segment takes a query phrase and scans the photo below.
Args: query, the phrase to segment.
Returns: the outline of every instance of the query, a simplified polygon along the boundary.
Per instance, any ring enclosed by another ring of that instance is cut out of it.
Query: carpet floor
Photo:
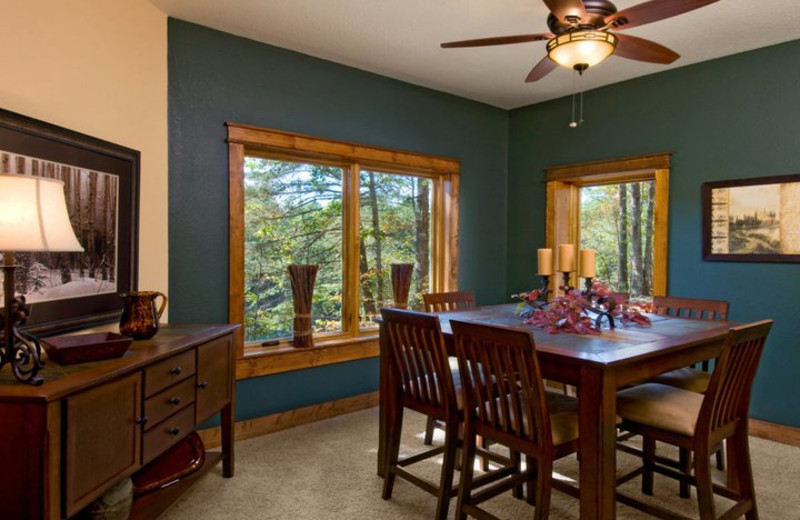
[[[236,477],[223,480],[220,465],[201,479],[177,502],[161,516],[159,520],[285,519],[289,520],[414,519],[427,520],[433,517],[435,506],[434,497],[398,478],[389,501],[381,500],[382,479],[376,475],[378,419],[377,407],[236,443]],[[800,449],[751,437],[751,450],[761,520],[800,520]],[[676,481],[657,475],[655,495],[644,499],[697,519],[696,499],[679,499]],[[486,508],[501,518],[530,518],[534,512],[531,506],[506,494],[487,502]],[[406,410],[401,453],[412,453],[421,449],[425,423],[424,416]],[[579,520],[577,500],[553,490],[550,519]],[[412,467],[412,471],[438,481],[440,459],[433,458]],[[577,478],[577,462],[574,456],[556,462],[555,472],[567,478]],[[617,518],[628,520],[652,518],[618,503]],[[618,453],[618,469],[622,472],[636,466],[636,458]],[[638,478],[622,486],[626,493],[642,498],[638,490],[640,482]],[[729,506],[729,501],[718,499],[718,513]],[[449,516],[454,517],[455,502],[453,498]],[[659,445],[659,453],[670,454]]]

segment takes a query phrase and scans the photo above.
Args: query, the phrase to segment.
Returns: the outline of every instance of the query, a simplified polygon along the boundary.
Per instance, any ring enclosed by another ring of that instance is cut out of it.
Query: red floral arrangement
[[[523,317],[524,323],[543,329],[550,334],[562,332],[581,334],[600,334],[598,320],[589,315],[590,311],[600,314],[607,313],[609,317],[620,321],[623,326],[633,323],[646,327],[650,325],[650,319],[641,313],[638,306],[616,306],[613,293],[605,284],[596,281],[592,286],[589,299],[578,290],[570,290],[566,295],[554,298],[548,302],[537,302],[542,293],[539,289],[513,295],[511,296],[522,300],[517,308],[517,313]],[[527,310],[523,309],[526,305],[533,308]]]

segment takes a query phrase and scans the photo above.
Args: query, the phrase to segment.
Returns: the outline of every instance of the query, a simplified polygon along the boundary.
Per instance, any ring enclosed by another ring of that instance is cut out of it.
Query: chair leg
[[[536,486],[539,479],[538,474],[538,465],[535,464],[536,461],[528,455],[525,455],[526,465],[526,471],[528,471],[530,476],[526,483],[526,502],[531,505],[536,505],[536,496],[537,490]]]
[[[432,445],[433,436],[436,425],[436,420],[431,416],[427,417],[426,429],[424,438],[423,443],[426,445]]]
[[[536,461],[537,475],[534,520],[547,520],[549,516],[552,480],[552,461],[545,458],[540,458]]]
[[[450,421],[446,424],[445,435],[445,446],[442,471],[437,499],[437,506],[435,518],[438,520],[446,520],[447,517],[453,484],[453,479],[456,461],[456,456],[459,445],[458,436],[458,430],[459,426],[456,421]]]
[[[467,516],[463,511],[463,505],[470,502],[471,497],[476,449],[476,441],[475,436],[468,431],[465,431],[462,452],[461,474],[458,495],[455,520],[466,520]]]
[[[489,470],[489,458],[481,456],[481,469],[485,472]],[[478,441],[480,445],[484,450],[488,450],[489,443],[484,437],[478,436]]]
[[[716,465],[717,469],[721,471],[725,471],[725,443],[723,440],[715,449]]]
[[[710,463],[710,454],[708,449],[697,450],[695,454],[694,462],[700,520],[713,520],[716,518],[713,492],[713,487]]]
[[[656,443],[655,439],[648,437],[643,437],[643,464],[644,468],[642,476],[642,493],[649,496],[653,496],[653,482],[655,458]]]
[[[752,503],[752,509],[745,514],[746,520],[758,520],[758,513],[749,449],[749,441],[745,432],[737,432],[728,442],[728,449],[732,450],[736,461],[739,490],[740,495],[742,499],[750,499]]]
[[[515,474],[521,473],[521,454],[516,451],[511,451],[510,455],[511,463],[515,469]],[[520,499],[524,498],[523,488],[522,483],[512,489],[512,496],[515,498]]]
[[[387,500],[391,498],[394,483],[396,475],[391,469],[396,466],[399,458],[399,451],[403,419],[403,408],[393,403],[391,403],[387,415],[387,430],[388,440],[386,448],[387,452],[385,459],[384,476],[384,482],[382,494],[382,499]]]
[[[685,448],[679,448],[679,461],[680,471],[686,475],[691,475],[691,451]],[[682,480],[679,484],[679,496],[682,498],[691,498],[690,486],[688,482]]]

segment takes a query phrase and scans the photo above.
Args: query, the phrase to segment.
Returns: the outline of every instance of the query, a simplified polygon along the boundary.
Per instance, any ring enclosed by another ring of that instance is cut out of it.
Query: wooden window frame
[[[285,342],[275,346],[265,347],[245,345],[243,329],[239,329],[236,338],[238,379],[370,357],[378,356],[377,329],[359,327],[359,267],[358,263],[360,207],[359,173],[363,170],[428,178],[433,182],[431,270],[431,285],[433,292],[457,290],[458,256],[458,201],[460,164],[457,160],[382,148],[233,123],[226,124],[229,153],[229,322],[244,325],[244,161],[246,156],[261,156],[273,159],[334,164],[343,168],[343,266],[343,333],[315,336],[314,348],[298,349]]]
[[[658,154],[583,163],[549,168],[545,169],[547,185],[546,247],[556,249],[556,244],[573,243],[577,249],[580,242],[580,187],[631,182],[655,181],[655,193],[653,239],[653,296],[667,295],[668,230],[669,210],[669,178],[671,166],[671,153]],[[574,273],[570,285],[579,286]],[[551,282],[551,291],[556,289],[556,281],[554,276]]]

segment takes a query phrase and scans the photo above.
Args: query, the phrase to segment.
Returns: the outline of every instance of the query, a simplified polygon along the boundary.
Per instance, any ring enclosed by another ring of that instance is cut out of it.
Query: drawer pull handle
[[[177,397],[172,397],[169,401],[170,404],[175,406],[179,405],[181,401],[181,397],[175,396]]]
[[[209,384],[208,381],[202,381],[197,384],[198,388],[203,389],[207,388],[208,384]]]
[[[147,423],[148,419],[147,416],[141,416],[140,418],[136,420],[136,423],[139,424],[143,425]]]
[[[181,374],[182,370],[182,366],[178,366],[171,369],[170,369],[169,373],[172,375],[177,375]]]
[[[168,431],[169,434],[173,436],[177,436],[180,432],[179,428],[175,427],[174,427],[169,430]]]

